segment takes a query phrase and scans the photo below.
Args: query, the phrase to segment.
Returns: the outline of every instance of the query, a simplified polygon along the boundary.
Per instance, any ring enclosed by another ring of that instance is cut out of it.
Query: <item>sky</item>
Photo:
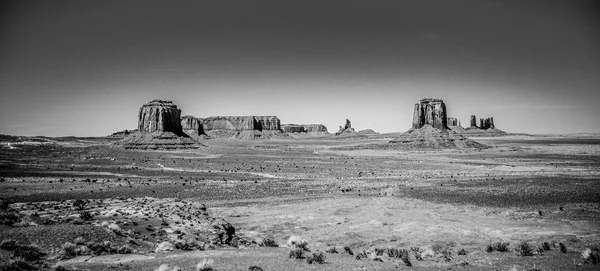
[[[144,1],[110,0],[97,1],[26,0],[1,2],[0,11],[0,134],[60,136],[102,136],[126,129],[136,129],[139,106],[153,99],[172,100],[187,115],[202,117],[222,115],[276,115],[284,123],[306,124],[322,123],[333,133],[349,118],[355,130],[372,129],[378,132],[403,132],[411,127],[413,105],[424,97],[436,97],[445,100],[449,116],[455,117],[468,127],[470,114],[478,118],[493,117],[497,128],[514,133],[565,133],[600,132],[600,2],[571,0],[560,1],[540,0],[518,1],[465,0],[371,1],[344,0],[262,1],[233,0],[215,1]]]

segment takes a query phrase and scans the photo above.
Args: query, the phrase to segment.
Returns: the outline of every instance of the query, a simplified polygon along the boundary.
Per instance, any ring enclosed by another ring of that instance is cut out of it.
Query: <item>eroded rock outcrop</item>
[[[351,126],[351,123],[349,119],[346,119],[346,122],[344,126],[340,126],[338,131],[334,134],[337,136],[344,135],[344,136],[348,136],[359,135]]]
[[[140,108],[138,116],[138,131],[141,133],[166,132],[171,132],[177,135],[183,134],[180,120],[181,116],[181,110],[177,108],[177,106],[170,101],[154,100],[145,104]]]
[[[412,127],[415,129],[419,129],[425,125],[429,125],[435,128],[445,130],[443,129],[447,129],[447,122],[446,107],[442,99],[430,98],[424,98],[420,100],[420,103],[415,104],[414,108],[413,117]]]
[[[198,136],[204,134],[203,125],[203,120],[199,118],[197,118],[193,116],[186,115],[181,118],[181,123],[182,129],[184,133],[190,136]]]
[[[483,129],[493,129],[495,128],[494,124],[493,117],[489,117],[491,118],[480,119],[480,128]]]
[[[477,128],[477,127],[476,123],[477,125],[476,117],[475,115],[471,115],[470,120],[470,128]]]
[[[120,142],[118,143],[126,149],[140,149],[144,150],[149,149],[155,150],[172,149],[196,149],[203,146],[183,132],[181,121],[181,111],[170,101],[154,100],[145,104],[140,108],[138,116],[138,132],[127,136]]]
[[[412,128],[399,136],[398,138],[389,142],[389,148],[394,149],[452,149],[475,148],[484,148],[485,146],[461,135],[448,128],[448,120],[446,110],[446,106],[442,99],[428,98],[420,99],[420,103],[415,104],[413,118]],[[450,118],[452,124],[456,124],[456,119]],[[456,127],[456,125],[451,126]]]
[[[212,138],[225,138],[248,139],[270,139],[274,138],[285,137],[285,135],[282,131],[280,121],[276,116],[214,116],[202,119],[203,125],[203,132]]]
[[[328,133],[327,127],[325,125],[319,124],[282,124],[281,126],[281,130],[286,133]]]
[[[450,126],[459,126],[459,124],[457,123],[459,123],[457,119],[452,117],[448,117],[447,120],[447,125]]]

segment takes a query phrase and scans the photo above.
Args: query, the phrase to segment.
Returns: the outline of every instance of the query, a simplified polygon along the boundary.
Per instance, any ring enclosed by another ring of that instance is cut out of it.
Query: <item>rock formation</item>
[[[459,126],[458,121],[457,119],[452,117],[448,117],[447,120],[447,125],[450,126]]]
[[[448,128],[449,119],[452,127],[456,127],[456,119],[452,118],[447,118],[446,111],[446,107],[442,99],[425,98],[420,100],[420,103],[415,104],[413,118],[412,128],[402,134],[396,139],[389,142],[388,148],[395,149],[452,149],[475,148],[482,148],[486,146],[458,134]]]
[[[471,115],[470,120],[470,128],[477,128],[476,121],[476,117],[475,115]]]
[[[138,116],[138,132],[131,134],[124,138],[121,142],[117,143],[127,149],[151,149],[155,150],[170,149],[196,149],[203,145],[192,139],[183,132],[180,116],[181,112],[171,101],[154,100],[145,104],[140,108]]]
[[[189,136],[198,136],[204,134],[203,124],[203,120],[195,117],[193,116],[186,115],[181,118],[181,124],[183,132]]]
[[[140,108],[138,116],[138,131],[141,133],[164,132],[171,132],[177,135],[183,134],[180,119],[181,111],[170,101],[154,100],[145,104]]]
[[[483,129],[487,130],[488,129],[493,129],[495,128],[493,120],[493,117],[489,117],[491,118],[480,119],[480,128]]]
[[[356,135],[360,135],[351,127],[351,123],[350,120],[346,119],[346,122],[344,126],[340,126],[338,132],[335,133],[336,136],[342,135],[347,136]]]
[[[327,127],[321,124],[305,124],[301,125],[297,124],[282,124],[281,127],[282,131],[286,133],[328,133]]]
[[[435,128],[445,130],[443,129],[447,129],[447,122],[446,107],[443,100],[434,98],[424,98],[420,100],[420,103],[415,104],[414,109],[412,127],[417,130],[425,125],[430,125]]]
[[[203,125],[202,123],[203,130],[210,138],[226,138],[249,139],[266,139],[284,137],[286,136],[281,130],[280,120],[274,116],[214,116],[202,119]]]
[[[499,136],[506,135],[506,132],[495,128],[493,117],[487,118],[481,118],[479,122],[479,126],[477,126],[476,117],[475,115],[471,115],[470,122],[470,127],[465,128],[459,127],[452,127],[451,129],[456,132],[465,136],[472,137],[478,137]]]

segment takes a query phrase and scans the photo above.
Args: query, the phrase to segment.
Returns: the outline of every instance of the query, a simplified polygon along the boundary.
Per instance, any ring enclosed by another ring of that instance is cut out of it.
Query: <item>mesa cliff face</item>
[[[303,125],[295,124],[282,124],[281,126],[281,130],[286,133],[328,133],[327,127],[321,124],[301,124]]]
[[[443,100],[434,98],[424,98],[420,100],[420,103],[415,104],[413,114],[412,128],[417,129],[421,128],[425,125],[430,125],[435,128],[444,130],[447,129],[447,118],[446,107]]]
[[[281,130],[280,120],[274,116],[214,116],[203,119],[203,130],[207,132],[214,130],[239,131],[246,131],[255,130],[259,131],[268,130]]]
[[[420,103],[415,104],[413,115],[413,119],[412,128],[399,136],[399,137],[389,142],[389,148],[394,149],[452,149],[475,148],[484,148],[485,146],[463,136],[458,134],[452,130],[448,129],[448,120],[446,110],[446,106],[442,99],[428,98],[420,99]],[[452,126],[456,127],[456,119],[450,117]]]
[[[181,118],[181,123],[182,129],[184,133],[190,136],[196,136],[204,134],[203,126],[203,122],[202,119],[197,118],[193,116],[186,115]]]
[[[150,150],[181,149],[196,149],[203,145],[192,139],[183,132],[180,115],[181,111],[171,101],[153,100],[145,104],[140,108],[138,116],[138,132],[130,134],[121,141],[117,143],[126,149]]]
[[[177,135],[182,135],[182,129],[180,120],[181,110],[170,101],[154,100],[145,104],[140,108],[138,116],[138,131],[141,133],[166,132],[171,132]]]

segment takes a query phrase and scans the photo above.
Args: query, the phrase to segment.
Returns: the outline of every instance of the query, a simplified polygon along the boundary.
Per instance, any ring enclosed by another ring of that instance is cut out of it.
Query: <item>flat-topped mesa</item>
[[[447,125],[450,126],[459,126],[457,118],[449,117],[447,119]]]
[[[190,136],[196,136],[204,134],[203,126],[203,122],[202,119],[194,117],[195,116],[186,115],[181,118],[181,123],[182,129],[184,133]]]
[[[493,121],[493,117],[489,117],[491,118],[480,119],[480,128],[483,129],[487,130],[488,129],[495,129],[494,123]]]
[[[321,124],[282,124],[281,127],[282,131],[286,133],[328,133],[327,127]]]
[[[281,130],[280,120],[274,116],[214,116],[203,119],[203,130],[207,132],[214,130],[239,131],[244,131],[255,130],[259,131],[268,130]]]
[[[412,128],[419,129],[425,125],[430,125],[435,128],[443,130],[447,129],[447,118],[446,107],[442,99],[432,98],[424,98],[420,100],[420,103],[415,104],[414,109],[413,117]]]
[[[477,127],[476,123],[477,125],[476,117],[475,115],[471,115],[470,120],[470,128],[477,128]]]
[[[138,116],[138,131],[141,133],[166,132],[171,132],[177,135],[182,135],[182,128],[180,120],[181,110],[177,108],[177,106],[170,101],[154,100],[145,104],[140,108]]]

